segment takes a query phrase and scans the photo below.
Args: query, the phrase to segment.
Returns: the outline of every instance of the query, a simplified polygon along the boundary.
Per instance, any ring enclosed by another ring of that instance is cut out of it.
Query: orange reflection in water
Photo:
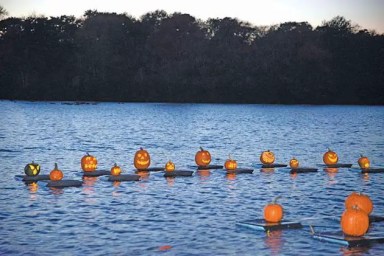
[[[331,179],[335,178],[336,175],[339,169],[337,168],[324,168],[324,170],[328,175]]]
[[[174,186],[175,181],[175,177],[166,177],[168,187],[169,186],[170,187]]]
[[[57,195],[63,194],[64,192],[64,190],[62,188],[50,187],[50,191],[51,189],[52,194]]]
[[[355,256],[366,255],[370,248],[369,246],[365,246],[363,247],[344,247],[340,248],[340,250],[342,253],[342,255],[349,256]]]
[[[141,180],[148,180],[150,173],[149,171],[145,171],[139,170],[135,172],[137,173],[135,174],[139,175]]]
[[[227,173],[226,178],[229,180],[235,180],[236,178],[236,173]]]
[[[273,168],[262,168],[261,167],[260,172],[267,173],[273,173],[275,169]]]
[[[282,234],[282,230],[273,230],[275,231],[270,231],[266,232],[266,237],[264,240],[266,246],[270,249],[271,249],[272,255],[279,255],[281,251],[283,244]]]
[[[37,192],[39,187],[40,186],[36,183],[38,182],[33,182],[29,184],[28,185],[29,191],[33,194]]]

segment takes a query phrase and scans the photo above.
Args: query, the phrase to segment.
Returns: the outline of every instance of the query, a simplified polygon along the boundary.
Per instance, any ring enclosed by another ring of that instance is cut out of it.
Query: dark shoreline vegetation
[[[10,18],[0,19],[0,99],[21,100],[66,101],[168,102],[291,104],[337,104],[384,105],[384,35],[361,28],[342,17],[338,16],[315,28],[306,22],[290,22],[268,26],[256,26],[231,18],[199,20],[188,14],[175,13],[171,14],[161,11],[147,13],[138,20],[126,14],[106,13],[89,10],[80,19],[73,16]]]

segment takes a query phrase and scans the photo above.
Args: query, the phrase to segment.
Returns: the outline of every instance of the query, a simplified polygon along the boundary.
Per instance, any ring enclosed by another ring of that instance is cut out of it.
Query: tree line
[[[147,13],[138,19],[127,14],[108,13],[89,10],[80,19],[73,16],[47,17],[33,16],[22,18],[0,16],[0,99],[35,100],[160,102],[260,103],[277,104],[357,104],[384,105],[384,35],[361,28],[343,17],[338,16],[314,28],[307,22],[289,22],[268,26],[257,26],[232,18],[199,20],[188,14],[178,13],[169,14],[161,10]]]

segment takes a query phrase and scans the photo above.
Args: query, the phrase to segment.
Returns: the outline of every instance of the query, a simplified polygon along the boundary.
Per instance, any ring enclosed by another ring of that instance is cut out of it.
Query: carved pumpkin
[[[57,163],[55,163],[55,167],[54,168],[50,173],[49,178],[50,176],[50,180],[55,181],[57,181],[62,180],[63,176],[64,176],[62,171],[58,169],[58,167]]]
[[[290,160],[289,164],[291,168],[298,168],[299,165],[299,161],[295,158],[294,157]]]
[[[121,168],[115,163],[113,167],[111,169],[111,175],[113,176],[117,176],[121,174]]]
[[[373,210],[373,203],[369,196],[361,193],[352,192],[346,199],[345,202],[345,208],[348,209],[353,207],[356,206],[361,210],[366,212],[369,215]]]
[[[201,167],[208,166],[211,161],[211,156],[209,152],[210,151],[204,150],[201,146],[199,151],[195,154],[195,161],[198,166],[203,166]]]
[[[335,152],[330,149],[328,149],[328,151],[324,153],[323,157],[323,161],[326,165],[330,165],[337,164],[338,160],[338,156],[336,152]]]
[[[275,158],[274,153],[269,150],[265,151],[263,151],[260,156],[260,161],[264,164],[273,164],[275,160]]]
[[[148,152],[142,148],[139,149],[141,150],[136,151],[134,158],[134,164],[135,168],[140,170],[141,169],[147,169],[150,165],[150,156]]]
[[[174,171],[175,169],[175,164],[170,160],[166,163],[165,168],[165,170],[168,171]]]
[[[28,176],[35,176],[39,174],[40,172],[40,168],[39,164],[35,163],[32,160],[32,163],[27,164],[24,169],[25,174]]]
[[[360,167],[361,168],[365,169],[370,167],[370,159],[369,161],[368,157],[361,155],[362,156],[358,159],[358,163]]]
[[[86,172],[90,172],[95,171],[97,167],[97,162],[98,164],[96,157],[93,156],[88,153],[86,153],[86,155],[82,157],[81,162],[81,166],[82,170]]]
[[[369,218],[367,213],[360,209],[356,206],[352,207],[354,208],[349,208],[344,211],[341,217],[340,225],[341,225],[342,230],[346,235],[353,236],[362,236],[368,231],[369,225]]]
[[[279,196],[272,201],[272,203],[268,204],[264,207],[264,217],[265,221],[274,223],[279,222],[282,220],[284,211],[283,212],[283,207],[279,204],[277,204],[277,200],[281,197]]]
[[[235,170],[237,168],[237,164],[236,160],[231,159],[231,157],[229,154],[229,159],[226,160],[224,165],[225,169],[230,170]]]

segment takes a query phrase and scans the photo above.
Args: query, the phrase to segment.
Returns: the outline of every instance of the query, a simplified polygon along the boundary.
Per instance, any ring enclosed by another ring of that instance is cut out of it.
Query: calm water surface
[[[321,169],[316,173],[292,175],[281,169],[264,172],[257,167],[261,151],[269,149],[275,152],[277,163],[287,163],[292,156],[298,158],[302,166],[314,167],[322,162],[322,155],[329,146],[338,153],[340,162],[355,164],[360,154],[367,155],[374,166],[384,166],[384,108],[369,106],[285,106],[251,105],[175,104],[129,104],[107,103],[78,105],[63,103],[13,102],[0,100],[0,159],[2,168],[0,180],[0,255],[49,255],[53,254],[66,255],[154,255],[158,254],[177,255],[384,255],[384,244],[376,244],[369,248],[349,249],[342,246],[311,239],[308,226],[301,229],[275,232],[269,236],[262,232],[242,228],[235,223],[244,220],[261,218],[263,206],[279,194],[283,196],[280,202],[284,207],[286,220],[300,220],[305,224],[312,224],[318,232],[339,230],[339,221],[322,218],[328,216],[339,217],[343,211],[345,197],[352,191],[361,191],[370,195],[375,205],[374,214],[384,216],[384,174],[363,175],[356,171],[341,168],[335,173],[328,173]],[[163,166],[170,158],[178,169],[190,169],[194,162],[194,155],[200,146],[208,149],[213,157],[212,164],[222,164],[229,154],[238,161],[239,167],[255,167],[254,173],[228,176],[221,170],[197,172],[191,177],[164,178],[162,173],[153,173],[137,182],[109,183],[105,177],[83,179],[85,185],[80,188],[48,189],[42,181],[35,186],[27,186],[13,176],[23,173],[24,165],[33,160],[42,166],[41,174],[48,174],[56,161],[67,179],[81,180],[80,159],[88,151],[99,159],[99,169],[110,169],[116,161],[123,169],[124,173],[133,173],[133,154],[141,146],[150,152],[153,166]],[[371,224],[370,233],[384,233],[384,222]],[[164,244],[172,247],[166,251],[159,250]]]

